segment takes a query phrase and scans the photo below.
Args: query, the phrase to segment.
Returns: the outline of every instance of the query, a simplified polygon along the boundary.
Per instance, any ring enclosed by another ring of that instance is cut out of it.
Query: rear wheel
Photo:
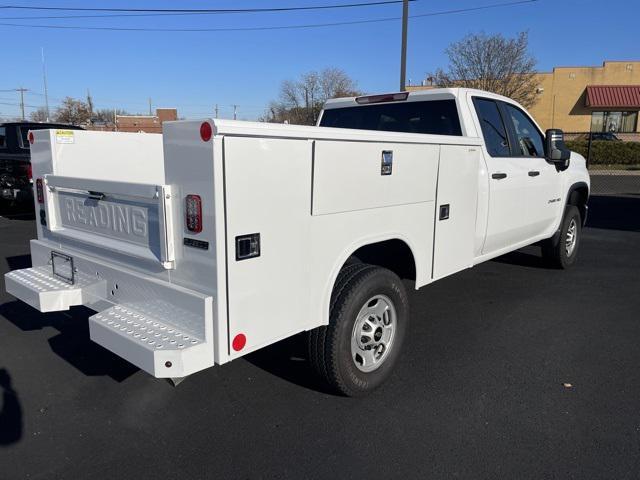
[[[309,356],[313,367],[332,389],[344,395],[351,396],[364,395],[381,385],[391,373],[399,356],[409,316],[408,300],[403,284],[397,275],[384,268],[363,264],[347,265],[339,274],[332,296],[329,326],[316,328],[309,336]]]
[[[544,242],[542,246],[543,257],[554,267],[564,269],[571,267],[576,262],[579,245],[581,237],[581,216],[577,206],[569,205],[566,209],[561,225],[560,232]]]

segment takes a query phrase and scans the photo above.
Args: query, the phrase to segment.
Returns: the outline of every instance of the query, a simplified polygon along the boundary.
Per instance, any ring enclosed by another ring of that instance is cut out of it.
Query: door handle
[[[492,173],[492,178],[495,179],[503,179],[507,177],[507,174],[505,173],[494,173],[493,175]]]
[[[528,176],[532,177],[536,177],[536,176],[540,175],[540,172],[538,171],[529,171],[528,174]]]

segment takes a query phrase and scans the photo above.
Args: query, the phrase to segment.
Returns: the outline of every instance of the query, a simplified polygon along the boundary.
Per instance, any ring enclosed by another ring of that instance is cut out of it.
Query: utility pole
[[[401,53],[401,61],[400,84],[400,91],[405,91],[406,87],[406,65],[407,43],[408,17],[409,4],[409,0],[403,0],[402,32]]]
[[[28,91],[29,90],[22,87],[19,88],[14,90],[21,93],[20,94],[20,99],[21,113],[22,119],[24,122],[25,118],[25,113],[24,96],[24,92]]]
[[[218,119],[218,104],[215,104],[215,109],[214,107],[215,114],[215,118]]]
[[[149,97],[148,101],[149,105],[149,116],[152,116],[152,99]]]
[[[49,122],[50,120],[50,113],[49,106],[48,93],[46,73],[45,63],[44,50],[45,49],[41,48],[42,60],[42,69],[44,89],[45,100],[46,116],[46,121]]]
[[[87,89],[87,103],[89,110],[89,116],[90,122],[92,121],[93,117],[93,113],[94,107],[92,98],[89,89]]]
[[[233,116],[233,120],[236,120],[237,118],[237,105],[234,104],[233,107],[234,111]]]

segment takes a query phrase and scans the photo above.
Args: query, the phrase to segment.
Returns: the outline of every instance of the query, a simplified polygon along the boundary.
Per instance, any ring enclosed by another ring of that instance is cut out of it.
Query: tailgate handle
[[[96,200],[99,201],[104,199],[105,198],[105,194],[101,192],[93,191],[88,191],[88,195],[90,199]]]

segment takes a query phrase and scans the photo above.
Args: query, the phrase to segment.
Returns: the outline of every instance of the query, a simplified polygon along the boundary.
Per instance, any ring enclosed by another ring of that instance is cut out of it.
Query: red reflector
[[[36,191],[38,203],[43,204],[44,202],[44,198],[43,183],[41,178],[36,179]]]
[[[241,350],[245,347],[246,343],[246,336],[243,334],[239,334],[234,337],[234,338],[232,342],[232,346],[235,351],[239,351]]]
[[[200,135],[202,140],[206,142],[207,142],[211,139],[212,135],[212,130],[211,125],[207,122],[203,122],[200,127]]]
[[[378,95],[366,96],[358,97],[355,99],[358,104],[364,104],[377,103],[397,101],[403,101],[408,98],[409,92],[401,92],[399,93],[384,94]]]
[[[30,144],[33,144],[34,142],[34,136],[33,132],[30,131],[28,134],[28,140]]]
[[[189,231],[195,233],[200,233],[202,230],[202,206],[201,197],[198,195],[193,195],[191,194],[186,196],[185,204],[186,226]]]

